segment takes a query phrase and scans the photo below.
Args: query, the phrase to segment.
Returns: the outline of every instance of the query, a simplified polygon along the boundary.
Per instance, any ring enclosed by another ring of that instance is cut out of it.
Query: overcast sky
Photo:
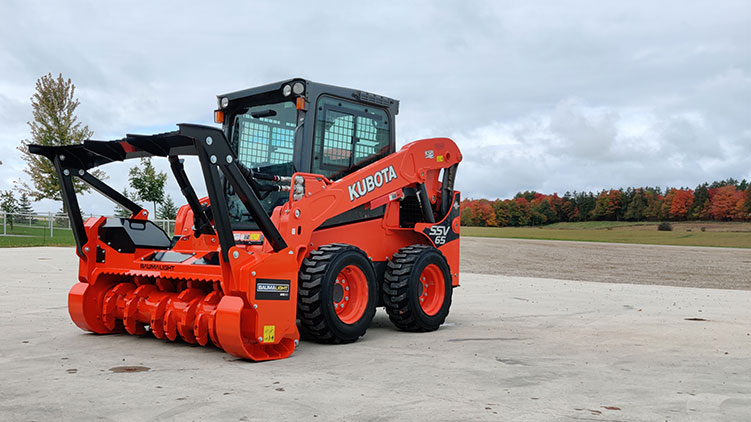
[[[729,177],[751,179],[751,3],[744,1],[551,2],[547,1],[369,2],[219,2],[191,6],[188,2],[61,2],[3,1],[0,10],[0,156],[0,189],[11,189],[25,167],[15,146],[29,135],[26,122],[31,120],[30,98],[37,78],[49,72],[73,78],[81,104],[77,116],[95,132],[94,139],[117,139],[128,133],[151,133],[173,130],[178,122],[210,123],[218,94],[298,76],[320,82],[362,89],[402,100],[397,123],[398,145],[425,137],[448,136],[455,140],[465,155],[456,180],[465,197],[506,198],[526,189],[548,193],[633,186],[688,186]],[[111,184],[119,190],[126,186],[128,163],[105,166]],[[112,205],[94,194],[81,205],[85,212],[112,213]],[[57,210],[61,205],[45,201],[35,204],[38,211]],[[171,179],[168,191],[178,203],[184,202]]]

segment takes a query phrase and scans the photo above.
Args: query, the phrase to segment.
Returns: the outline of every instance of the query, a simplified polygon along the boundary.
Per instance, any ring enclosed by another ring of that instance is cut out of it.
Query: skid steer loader
[[[301,336],[323,343],[355,342],[368,329],[377,307],[384,306],[394,326],[407,331],[434,331],[447,319],[453,288],[459,285],[459,194],[453,186],[461,153],[452,139],[438,138],[415,141],[395,151],[395,120],[399,104],[396,100],[358,90],[294,79],[218,96],[215,120],[222,128],[183,123],[173,132],[150,135],[129,135],[117,141],[90,141],[68,146],[30,146],[30,151],[52,159],[60,181],[64,204],[69,215],[80,261],[78,279],[68,295],[69,314],[77,327],[97,333],[124,332],[206,345],[210,342],[233,355],[257,361],[289,357]],[[150,213],[91,174],[88,170],[108,163],[151,156],[166,157],[187,204],[179,209],[172,238],[147,218]],[[130,218],[98,217],[83,221],[72,180],[78,178],[131,213]],[[208,196],[200,199],[189,181],[182,156],[197,156]]]

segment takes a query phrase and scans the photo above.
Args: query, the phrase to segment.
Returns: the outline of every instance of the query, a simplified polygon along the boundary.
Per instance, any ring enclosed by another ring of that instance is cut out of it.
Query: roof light
[[[292,87],[292,90],[295,95],[299,95],[303,94],[305,87],[303,83],[301,82],[295,82]]]
[[[222,108],[226,108],[227,107],[229,103],[229,99],[227,97],[223,97],[221,100],[221,106]]]
[[[291,94],[292,90],[292,87],[288,84],[283,86],[282,91],[283,96],[287,97]]]

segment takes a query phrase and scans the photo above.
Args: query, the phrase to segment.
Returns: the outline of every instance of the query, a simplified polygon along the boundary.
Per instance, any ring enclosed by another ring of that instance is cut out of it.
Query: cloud
[[[78,117],[94,131],[96,139],[116,139],[127,133],[151,133],[173,130],[177,122],[210,123],[216,94],[297,76],[332,84],[355,87],[401,99],[401,111],[397,121],[398,144],[434,136],[454,136],[465,156],[457,181],[465,196],[506,197],[527,189],[550,192],[644,185],[694,186],[701,182],[730,177],[751,179],[751,121],[747,112],[751,99],[751,51],[746,40],[751,39],[751,5],[744,1],[712,2],[604,3],[584,0],[561,3],[535,1],[515,3],[483,1],[452,3],[383,1],[364,5],[344,1],[272,3],[227,2],[221,5],[178,2],[135,2],[126,4],[1,2],[0,15],[7,17],[0,34],[0,189],[10,189],[24,166],[14,146],[29,134],[25,122],[31,119],[29,100],[37,77],[49,72],[73,78],[81,104]],[[127,166],[111,165],[109,182],[120,190],[127,182]],[[94,195],[87,197],[87,212],[111,212],[112,205]],[[59,209],[58,204],[37,204],[39,209]],[[169,194],[178,199],[178,188],[171,184]]]

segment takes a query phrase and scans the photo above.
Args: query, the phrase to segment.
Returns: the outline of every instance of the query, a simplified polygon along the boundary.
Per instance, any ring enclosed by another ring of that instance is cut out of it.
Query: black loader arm
[[[250,214],[255,220],[275,251],[285,249],[287,244],[264,210],[246,175],[239,168],[237,158],[230,146],[223,131],[215,127],[191,124],[179,124],[177,131],[151,135],[126,135],[124,139],[109,141],[86,140],[81,144],[62,146],[29,145],[29,152],[47,157],[52,161],[60,181],[63,201],[69,217],[79,256],[83,258],[83,245],[88,242],[72,178],[77,177],[102,195],[130,211],[135,215],[146,211],[116,190],[92,175],[87,171],[105,164],[132,159],[156,156],[169,158],[173,172],[182,192],[194,215],[196,235],[217,233],[225,260],[230,248],[235,244],[220,172],[227,179]],[[179,159],[181,155],[193,155],[199,158],[211,204],[214,223],[212,227],[206,213],[202,208]]]

